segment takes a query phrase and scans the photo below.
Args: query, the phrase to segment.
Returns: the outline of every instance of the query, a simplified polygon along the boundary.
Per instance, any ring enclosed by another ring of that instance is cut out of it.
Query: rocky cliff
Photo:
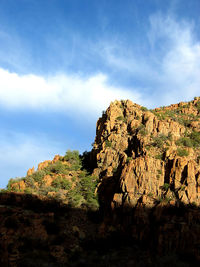
[[[112,184],[110,190],[113,193],[108,193],[109,200],[105,199],[106,205],[111,204],[112,207],[116,206],[127,205],[135,206],[139,203],[152,207],[157,202],[168,202],[173,205],[179,205],[179,203],[199,205],[200,203],[200,98],[196,98],[188,103],[182,103],[152,110],[147,109],[129,101],[117,101],[113,102],[97,123],[97,133],[93,149],[93,156],[97,163],[97,167],[93,172],[101,178],[99,187],[103,192],[101,196],[102,200],[108,196],[104,193],[104,184]]]
[[[190,260],[200,261],[200,210],[200,96],[192,101],[149,110],[128,100],[124,101],[114,101],[102,115],[97,124],[96,136],[92,151],[79,156],[77,151],[67,151],[65,156],[56,156],[53,160],[40,163],[37,170],[29,169],[26,177],[10,180],[6,190],[2,191],[0,199],[1,206],[0,211],[2,218],[11,218],[11,224],[5,219],[1,221],[0,228],[3,232],[0,250],[3,254],[6,262],[11,262],[15,266],[23,263],[22,257],[28,257],[30,252],[20,252],[20,247],[24,248],[24,241],[17,242],[18,246],[14,246],[17,254],[15,263],[9,253],[9,248],[22,234],[24,239],[29,238],[31,228],[34,241],[32,246],[38,254],[38,245],[49,261],[54,260],[55,264],[71,264],[78,267],[81,262],[72,263],[73,256],[77,249],[88,266],[92,266],[98,257],[95,253],[99,248],[99,243],[94,240],[99,240],[104,248],[109,242],[101,242],[110,238],[119,245],[114,249],[110,247],[103,254],[104,260],[98,266],[108,265],[117,267],[116,262],[128,266],[155,266],[156,256],[169,254],[186,255],[191,256]],[[21,217],[31,220],[26,210],[30,211],[33,222],[25,226],[21,221]],[[168,256],[168,262],[174,266],[194,266],[185,261],[185,265],[177,265],[180,260],[175,259],[170,262]],[[115,256],[111,257],[106,264],[107,254],[117,252],[122,255],[120,259]],[[48,229],[49,225],[60,226],[57,234]],[[38,203],[35,198],[39,200],[43,209],[39,212],[32,203]],[[144,265],[140,265],[137,252],[144,257]],[[56,201],[57,205],[66,208],[60,213],[55,210],[63,210],[63,208],[56,208],[52,201]],[[56,235],[64,237],[61,242],[56,239]],[[89,239],[92,244],[92,250],[90,246],[85,246]],[[17,222],[17,229],[12,222],[14,217]],[[67,233],[65,229],[64,224],[69,225]],[[119,236],[124,241],[119,244]],[[20,232],[22,227],[28,230]],[[44,236],[42,242],[38,236]],[[70,246],[66,239],[71,240]],[[116,241],[112,236],[118,236]],[[30,198],[35,199],[31,203]],[[34,213],[40,212],[39,216]],[[41,228],[38,233],[37,227]]]

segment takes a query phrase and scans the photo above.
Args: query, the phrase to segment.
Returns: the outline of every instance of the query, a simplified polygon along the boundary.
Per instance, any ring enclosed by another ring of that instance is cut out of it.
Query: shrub
[[[26,187],[28,188],[25,188],[24,193],[27,194],[32,194],[33,192],[33,191],[30,187]]]
[[[155,158],[161,160],[163,159],[163,154],[159,154],[155,155]]]
[[[148,109],[146,107],[142,106],[141,109],[143,111],[148,111]]]
[[[191,141],[192,139],[193,147],[197,147],[200,146],[200,132],[193,131],[190,135]]]
[[[142,129],[138,132],[143,136],[146,136],[148,133],[146,129]]]
[[[181,137],[183,138],[179,138],[176,142],[176,145],[181,146],[192,147],[193,145],[193,144],[192,140],[187,137]]]
[[[157,137],[153,137],[153,140],[152,145],[155,147],[162,148],[164,144],[168,139],[168,137],[162,134],[161,134]]]
[[[119,116],[115,119],[117,120],[121,121],[119,120],[124,120],[124,117],[123,116]]]
[[[105,142],[106,147],[111,147],[112,145],[111,141],[107,140]]]
[[[81,177],[80,182],[81,187],[81,191],[83,196],[86,201],[86,202],[89,207],[92,203],[96,205],[94,206],[98,206],[97,196],[95,195],[95,191],[97,184],[97,178],[93,176],[88,175],[86,176]]]
[[[54,163],[45,168],[46,174],[53,174],[51,173],[60,174],[68,174],[68,172],[69,170],[74,168],[75,165],[76,167],[75,163],[70,167],[64,164],[60,161],[58,161]],[[80,166],[80,165],[78,165],[77,167],[79,170]]]
[[[144,124],[140,124],[142,125],[139,125],[138,129],[137,127],[138,131],[139,132],[144,129],[145,129],[145,125]]]
[[[43,178],[46,174],[45,170],[43,169],[44,170],[39,170],[33,173],[30,177],[36,182],[41,183]]]
[[[68,197],[69,205],[71,205],[73,207],[79,207],[83,202],[84,204],[84,199],[82,195],[78,189],[76,188],[78,187],[74,188],[74,189],[69,191],[67,195]]]
[[[127,122],[127,118],[126,118],[123,116],[118,116],[116,119],[116,120],[125,122],[126,123]]]
[[[27,176],[25,179],[26,185],[31,188],[35,188],[34,182],[35,184],[35,182],[32,176]]]
[[[189,152],[187,150],[178,148],[177,151],[177,155],[183,157],[184,156],[188,156],[189,154]]]
[[[129,163],[132,159],[132,157],[127,157],[126,162],[127,163]]]
[[[157,173],[161,175],[162,175],[162,170],[157,170]]]
[[[49,192],[58,192],[58,189],[51,186],[46,187],[48,186],[43,186],[39,188],[39,194],[47,196]]]
[[[169,189],[170,185],[168,183],[164,183],[164,185],[162,187],[163,190],[167,191]]]
[[[141,119],[140,118],[140,116],[138,115],[134,118],[137,120]]]
[[[71,189],[71,188],[72,185],[70,181],[60,176],[59,176],[52,182],[52,186],[56,188],[61,189],[67,190]]]
[[[67,151],[64,157],[64,160],[69,162],[70,164],[75,165],[81,165],[81,161],[80,159],[79,152],[78,150],[70,151],[72,150],[67,150]]]
[[[176,119],[178,123],[184,125],[186,127],[190,126],[191,121],[185,118],[181,117],[177,117],[177,119]]]

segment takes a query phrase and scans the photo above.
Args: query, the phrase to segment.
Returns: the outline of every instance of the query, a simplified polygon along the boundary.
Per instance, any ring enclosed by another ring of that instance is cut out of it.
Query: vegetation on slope
[[[80,156],[78,151],[72,151],[68,150],[64,157],[60,157],[56,162],[51,162],[45,167],[32,173],[32,174],[22,178],[10,179],[7,186],[7,190],[2,191],[15,192],[23,192],[29,194],[34,194],[51,198],[54,198],[59,200],[74,207],[86,206],[94,209],[98,208],[98,201],[96,193],[95,195],[95,190],[98,182],[97,178],[89,174],[87,170],[83,169],[82,163],[84,160],[84,156]]]

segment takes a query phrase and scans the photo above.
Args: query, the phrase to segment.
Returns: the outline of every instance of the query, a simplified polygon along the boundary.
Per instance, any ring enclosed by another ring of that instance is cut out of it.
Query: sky
[[[97,120],[109,105],[111,101],[125,99],[129,99],[148,108],[153,108],[178,102],[191,100],[196,96],[200,96],[200,0],[194,0],[88,0],[0,0],[0,188],[4,188],[10,178],[21,177],[25,176],[28,169],[45,160],[52,159],[57,154],[64,155],[67,150],[90,151],[95,137]]]

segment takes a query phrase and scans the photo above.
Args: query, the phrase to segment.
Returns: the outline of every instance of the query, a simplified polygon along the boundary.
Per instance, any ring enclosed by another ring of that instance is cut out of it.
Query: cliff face
[[[100,177],[101,181],[99,185],[100,198],[112,207],[117,206],[129,205],[133,207],[141,203],[151,208],[156,202],[168,202],[173,205],[179,205],[179,203],[200,205],[200,98],[196,98],[188,103],[181,103],[174,105],[149,111],[144,108],[129,101],[114,101],[110,106],[97,123],[97,132],[93,150],[93,155],[97,162],[97,167],[93,172]],[[104,191],[108,190],[109,184],[111,192],[107,195]],[[104,198],[108,197],[108,201]]]
[[[145,242],[151,247],[156,247],[158,252],[177,251],[185,253],[190,253],[200,260],[200,243],[198,239],[200,232],[200,215],[199,211],[200,195],[200,98],[196,98],[188,103],[181,103],[167,107],[150,110],[135,104],[130,101],[114,101],[97,122],[97,133],[92,153],[97,163],[97,167],[93,172],[101,178],[98,187],[100,205],[104,212],[104,220],[100,228],[101,233],[106,235],[113,228],[125,232],[137,240]]]
[[[143,256],[149,259],[149,249],[159,254],[164,254],[173,252],[190,254],[194,258],[200,261],[200,214],[199,210],[200,200],[200,96],[191,102],[175,104],[167,107],[157,108],[152,111],[133,103],[129,100],[113,102],[98,121],[95,140],[92,151],[79,156],[77,151],[68,151],[64,157],[57,155],[53,160],[40,163],[37,170],[29,169],[26,177],[10,180],[6,192],[2,192],[0,196],[0,229],[1,233],[0,250],[4,255],[0,262],[14,266],[23,262],[23,258],[29,259],[31,251],[26,251],[26,240],[32,239],[31,245],[37,256],[42,250],[45,258],[49,263],[53,259],[55,264],[69,264],[69,260],[73,259],[73,253],[82,251],[84,257],[88,257],[92,250],[84,249],[82,243],[90,239],[101,238],[107,238],[114,233],[119,233],[140,243],[147,244],[147,253]],[[95,214],[93,222],[87,213],[91,211]],[[134,263],[136,267],[138,260],[134,253]],[[131,256],[128,251],[126,258]],[[97,258],[95,253],[92,261]],[[53,203],[56,198],[57,204]],[[58,231],[53,230],[54,226]]]

